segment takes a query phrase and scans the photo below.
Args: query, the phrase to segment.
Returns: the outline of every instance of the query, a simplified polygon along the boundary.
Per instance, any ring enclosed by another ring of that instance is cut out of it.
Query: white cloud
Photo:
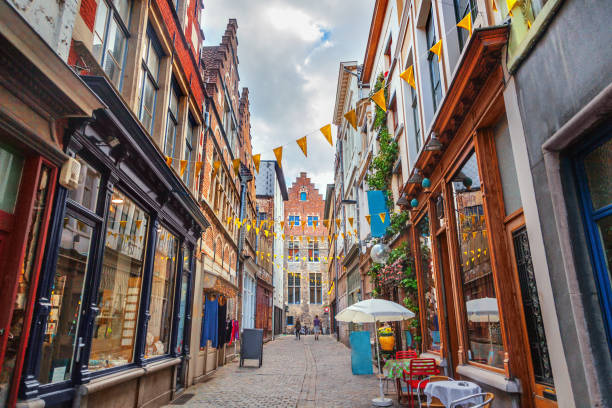
[[[331,121],[335,99],[339,61],[362,60],[364,53],[373,6],[373,0],[271,0],[266,2],[247,0],[211,0],[205,2],[203,25],[207,45],[218,45],[229,18],[237,18],[238,26],[240,87],[248,87],[251,104],[251,129],[254,153],[262,153],[262,159],[274,159],[272,148],[285,144],[283,164],[287,185],[291,185],[300,172],[306,171],[324,196],[326,184],[333,183],[333,168],[335,148],[331,147],[317,129]],[[305,159],[294,139],[315,131],[309,138],[309,157]]]

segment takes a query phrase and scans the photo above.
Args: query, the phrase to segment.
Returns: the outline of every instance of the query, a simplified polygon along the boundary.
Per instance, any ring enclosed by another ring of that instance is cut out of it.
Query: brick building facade
[[[328,304],[327,297],[329,286],[326,279],[328,248],[327,230],[323,221],[325,203],[323,197],[303,171],[288,190],[289,199],[285,204],[285,250],[284,263],[287,276],[285,280],[285,300],[288,307],[287,318],[287,331],[292,333],[295,322],[298,318],[302,325],[312,329],[315,315],[319,316],[326,331],[329,326],[329,320],[328,315],[324,315],[324,307]]]

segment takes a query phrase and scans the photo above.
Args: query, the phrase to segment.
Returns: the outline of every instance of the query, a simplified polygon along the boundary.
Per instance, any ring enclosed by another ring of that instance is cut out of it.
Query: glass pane
[[[427,330],[427,335],[424,339],[424,345],[427,350],[439,351],[441,346],[440,341],[440,332],[438,316],[437,294],[436,290],[437,284],[433,267],[432,248],[432,243],[429,224],[429,217],[425,216],[417,225],[417,231],[419,240],[419,244],[421,268],[421,277],[425,291],[424,295],[425,311],[425,326]]]
[[[166,140],[164,150],[165,155],[172,157],[174,156],[174,146],[176,129],[176,125],[168,114],[168,119],[166,136]]]
[[[43,384],[62,381],[70,379],[75,346],[81,308],[82,297],[93,229],[87,225],[71,216],[67,216],[64,220],[58,259],[50,299],[51,306],[45,330],[39,376],[39,381]]]
[[[74,190],[69,190],[67,197],[88,209],[89,209],[95,212],[98,196],[101,176],[99,172],[94,169],[81,158],[77,156],[76,159],[81,163],[81,170],[79,176],[79,182],[78,187]]]
[[[175,90],[172,87],[170,95],[170,103],[169,108],[172,113],[173,114],[175,119],[178,118],[178,97]]]
[[[608,282],[612,282],[612,219],[612,215],[609,215],[596,221],[599,229],[599,233],[604,256],[608,274]]]
[[[24,160],[21,156],[13,153],[0,145],[0,173],[3,177],[0,177],[0,210],[13,214],[17,199]]]
[[[93,42],[92,52],[97,61],[100,62],[102,55],[103,45],[107,22],[108,16],[108,7],[105,1],[101,0],[98,3],[95,20]]]
[[[148,218],[145,212],[122,193],[116,191],[112,197],[108,213],[106,236],[97,304],[100,309],[95,321],[89,364],[89,370],[94,371],[127,364],[133,361],[133,350],[137,328],[143,267],[143,260],[146,247]]]
[[[156,90],[153,84],[145,73],[143,79],[144,84],[144,88],[143,93],[144,93],[142,109],[141,114],[141,120],[145,128],[151,132],[152,132],[152,122],[154,107],[155,100]]]
[[[8,339],[3,363],[1,368],[0,379],[0,405],[4,406],[6,403],[16,361],[19,346],[21,342],[21,338],[26,310],[28,296],[31,285],[31,277],[38,250],[38,242],[40,233],[40,229],[47,204],[50,169],[43,166],[40,176],[34,205],[32,215],[32,222],[29,230],[24,259],[19,278],[18,286]]]
[[[462,288],[467,312],[467,325],[469,345],[468,352],[468,358],[472,361],[503,368],[504,350],[502,341],[498,307],[494,285],[487,234],[485,217],[483,209],[483,196],[475,152],[452,179],[453,201],[456,213],[457,228],[461,265]]]
[[[493,129],[494,136],[499,169],[501,178],[505,212],[506,216],[510,215],[522,207],[518,181],[509,131],[505,115]]]
[[[156,80],[158,79],[159,63],[159,57],[157,53],[151,43],[152,39],[149,39],[149,52],[147,62],[147,66],[153,78]]]
[[[587,177],[589,190],[594,209],[596,210],[608,205],[612,205],[612,139],[609,140],[588,154],[584,160],[584,166]]]
[[[130,5],[131,5],[129,0],[113,0],[113,3],[122,21],[126,26],[127,27],[128,26],[130,9]]]
[[[177,267],[178,239],[163,227],[160,227],[156,248],[153,275],[152,289],[150,307],[150,318],[146,340],[145,358],[167,354],[169,350],[169,346],[172,323],[173,298],[175,285],[175,279]]]
[[[176,347],[176,352],[181,354],[183,347],[184,330],[185,316],[188,286],[189,282],[187,274],[183,274],[181,285],[181,291],[179,313],[179,321],[177,331],[178,333]]]
[[[110,19],[108,37],[106,42],[107,52],[104,61],[104,70],[105,72],[116,86],[119,86],[123,61],[124,49],[126,41],[124,33],[118,26],[117,22],[113,19]]]

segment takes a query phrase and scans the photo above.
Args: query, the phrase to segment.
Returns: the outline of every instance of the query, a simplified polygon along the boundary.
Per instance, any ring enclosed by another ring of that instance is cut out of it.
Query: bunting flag
[[[306,157],[308,156],[307,151],[307,136],[304,136],[304,137],[297,139],[296,142]]]
[[[119,222],[121,227],[125,228],[126,226],[127,221],[126,220],[122,220]]]
[[[257,227],[255,229],[257,236],[259,233],[260,229]]]
[[[269,231],[268,230],[264,230],[264,233],[267,238],[269,234]]]
[[[257,173],[259,173],[259,169],[260,165],[261,154],[255,154],[257,155],[253,155],[253,160],[255,168]]]
[[[472,30],[472,25],[471,12],[468,12],[464,18],[458,23],[457,22],[457,27],[467,29],[471,36]]]
[[[333,147],[332,134],[331,128],[331,124],[328,124],[319,129],[321,132],[332,147]]]
[[[380,213],[379,212],[379,216],[380,218],[382,223],[384,224],[386,216],[386,213],[384,212]]]
[[[233,217],[231,216],[230,215],[227,219],[227,224],[228,224],[232,221]]]
[[[494,0],[492,0],[492,10],[496,12],[498,11],[496,4],[496,1]]]
[[[142,220],[136,220],[135,222],[137,229],[140,229],[141,223],[142,225]]]
[[[188,161],[186,160],[180,160],[180,175],[182,178],[184,174],[187,167]]]
[[[233,169],[236,175],[240,174],[239,173],[240,165],[240,159],[238,158],[232,160]]]
[[[353,109],[345,114],[344,113],[344,118],[348,121],[355,130],[357,130],[357,122],[355,109]]]
[[[312,223],[313,221],[313,225],[316,230],[318,224],[318,220],[313,220]]]
[[[348,217],[348,221],[351,226],[352,229],[353,226],[354,218],[352,217]]]
[[[173,161],[173,158],[168,156],[166,156],[166,162],[168,166],[171,166]]]
[[[371,223],[371,216],[369,215],[365,215],[365,218],[369,226]]]
[[[252,226],[250,225],[252,224],[247,224],[247,228],[246,226],[247,230],[247,232],[249,232]]]
[[[414,74],[414,69],[413,65],[411,65],[404,71],[400,74],[400,78],[401,78],[407,82],[411,86],[416,90]]]
[[[442,39],[440,39],[435,45],[430,48],[430,51],[438,56],[438,61],[440,61],[442,49]],[[517,1],[515,0],[509,0],[512,1]]]
[[[516,6],[517,2],[517,0],[506,0],[506,3],[509,15],[512,16],[512,9]]]
[[[283,234],[281,235],[283,240],[285,239],[285,234]]]
[[[337,226],[338,229],[340,226],[341,221],[338,217],[335,221],[335,222]]]
[[[215,178],[221,163],[220,161],[215,161],[213,164],[213,171],[211,179],[213,179]]]
[[[324,221],[323,219],[323,223],[326,228],[329,228],[329,220],[325,219]]]
[[[284,221],[280,221],[280,225],[281,229],[284,229],[284,226],[285,222]],[[284,236],[283,237],[284,239]]]
[[[274,149],[273,150],[273,151],[277,160],[277,162],[279,166],[279,168],[282,168],[282,163],[281,165],[282,159],[283,148],[284,147],[280,146]]]
[[[371,96],[372,101],[379,107],[384,111],[386,112],[386,104],[384,92],[385,88],[384,85],[382,88]]]
[[[290,228],[294,228],[295,222],[294,221],[290,221]]]
[[[197,161],[195,164],[195,178],[198,179],[200,171],[201,171],[203,163],[202,161]]]

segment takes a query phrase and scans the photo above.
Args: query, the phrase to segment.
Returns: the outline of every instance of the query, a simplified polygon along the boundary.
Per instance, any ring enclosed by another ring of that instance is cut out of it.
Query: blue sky
[[[364,55],[374,0],[313,0],[309,1],[287,0],[205,0],[202,20],[206,46],[219,44],[229,18],[236,18],[238,22],[238,47],[240,87],[248,87],[251,104],[251,130],[254,154],[261,153],[263,159],[274,159],[272,149],[280,145],[290,145],[284,149],[283,169],[289,186],[300,172],[306,171],[323,194],[327,183],[333,183],[333,164],[334,150],[317,131],[308,138],[309,157],[305,158],[295,143],[296,139],[316,130],[332,121],[339,65],[341,61],[361,61]]]

